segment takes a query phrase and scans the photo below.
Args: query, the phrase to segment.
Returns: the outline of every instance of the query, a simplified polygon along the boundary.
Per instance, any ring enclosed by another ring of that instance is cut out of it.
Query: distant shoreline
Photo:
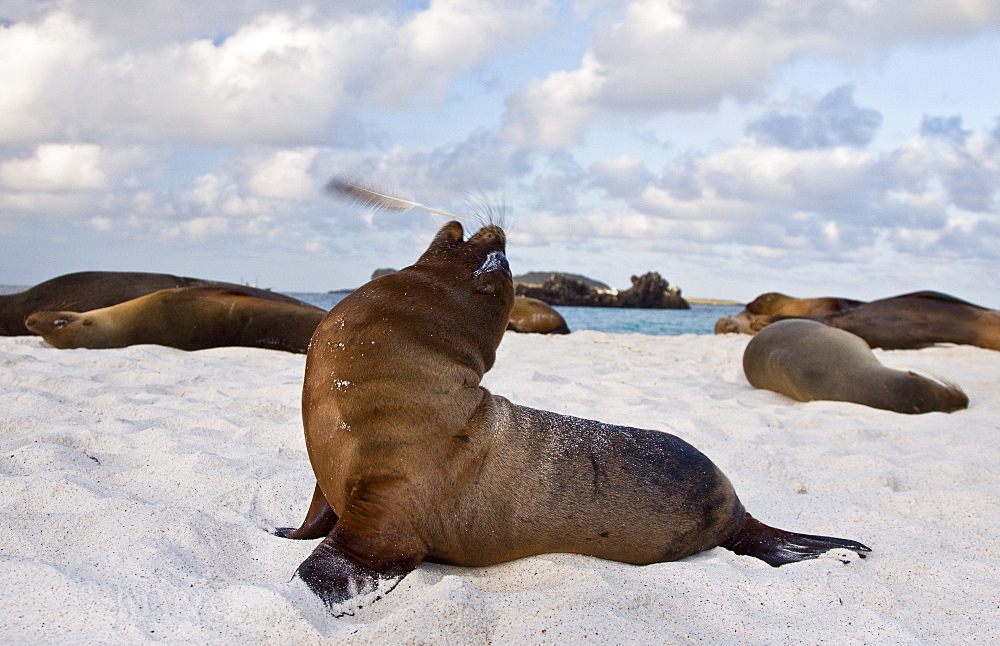
[[[725,299],[701,298],[691,297],[684,296],[685,300],[692,304],[713,305],[727,305],[736,306],[743,305],[743,302]]]

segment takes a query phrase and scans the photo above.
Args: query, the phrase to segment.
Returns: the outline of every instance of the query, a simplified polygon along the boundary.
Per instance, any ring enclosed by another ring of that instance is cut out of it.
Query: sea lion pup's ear
[[[436,235],[430,247],[448,246],[452,246],[463,241],[464,233],[462,225],[456,221],[450,221],[443,226]]]

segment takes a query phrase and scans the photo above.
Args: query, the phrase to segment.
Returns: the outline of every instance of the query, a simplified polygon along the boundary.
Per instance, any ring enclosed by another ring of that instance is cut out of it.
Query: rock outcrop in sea
[[[563,273],[549,273],[535,272],[515,277],[515,295],[535,298],[554,306],[575,306],[659,309],[690,309],[688,302],[682,297],[680,287],[671,284],[657,272],[649,272],[640,276],[631,276],[632,286],[622,292],[582,276]],[[540,282],[536,282],[543,276],[548,276]]]

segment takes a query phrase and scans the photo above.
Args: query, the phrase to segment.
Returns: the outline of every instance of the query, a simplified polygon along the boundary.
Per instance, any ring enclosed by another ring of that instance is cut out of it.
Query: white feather
[[[391,195],[381,189],[355,181],[338,178],[333,178],[326,184],[326,190],[332,194],[364,205],[374,210],[388,210],[402,212],[417,209],[447,217],[468,221],[467,217],[430,207],[415,201],[406,199]]]

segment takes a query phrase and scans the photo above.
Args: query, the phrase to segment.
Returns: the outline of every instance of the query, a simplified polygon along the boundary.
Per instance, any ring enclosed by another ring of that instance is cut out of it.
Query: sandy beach
[[[36,337],[0,337],[0,566],[5,584],[0,591],[0,642],[23,644],[158,643],[337,644],[926,644],[989,643],[1000,627],[1000,353],[968,346],[943,346],[914,351],[875,351],[883,363],[955,381],[972,400],[966,411],[909,416],[846,403],[801,403],[749,386],[740,367],[747,336],[650,336],[578,332],[560,338],[508,333],[484,385],[520,404],[594,419],[673,432],[701,449],[728,475],[750,513],[784,529],[857,539],[874,549],[866,560],[841,552],[779,568],[718,548],[678,562],[639,567],[566,554],[543,555],[487,568],[457,568],[424,563],[383,599],[338,620],[291,574],[317,543],[276,538],[268,530],[301,522],[314,484],[304,445],[299,406],[304,357],[269,350],[225,348],[190,353],[154,345],[112,350],[55,350]]]

